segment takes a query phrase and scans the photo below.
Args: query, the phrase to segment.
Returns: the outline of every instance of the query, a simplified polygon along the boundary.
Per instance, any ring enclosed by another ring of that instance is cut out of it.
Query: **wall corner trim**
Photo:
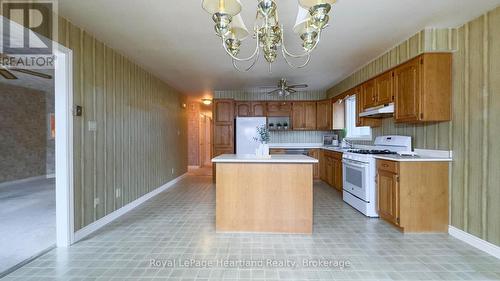
[[[94,222],[75,232],[73,244],[83,239],[98,230],[122,216],[140,205],[148,200],[165,191],[172,187],[175,184],[187,176],[187,172],[150,192],[135,200],[117,210]]]
[[[500,259],[500,247],[493,244],[477,237],[459,229],[450,225],[448,231],[449,235],[458,239],[472,246],[493,256]]]

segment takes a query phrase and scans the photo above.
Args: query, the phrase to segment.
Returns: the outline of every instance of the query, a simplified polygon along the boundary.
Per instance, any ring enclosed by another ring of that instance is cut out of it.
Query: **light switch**
[[[97,129],[97,122],[95,121],[89,121],[88,124],[88,130],[91,131],[96,131]]]

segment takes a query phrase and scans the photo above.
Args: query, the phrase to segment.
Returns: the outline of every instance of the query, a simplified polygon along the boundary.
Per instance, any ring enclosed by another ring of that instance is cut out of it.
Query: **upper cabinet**
[[[251,108],[252,116],[257,117],[265,117],[266,115],[266,103],[264,102],[251,102]]]
[[[235,103],[235,116],[240,117],[265,117],[266,115],[266,104],[267,103],[258,101],[259,102],[250,102],[240,101]]]
[[[394,101],[393,81],[394,73],[393,71],[389,71],[379,76],[375,79],[376,91],[376,105],[381,105],[388,104]]]
[[[365,109],[377,106],[377,96],[375,80],[370,80],[362,85],[362,92],[364,101],[363,105],[363,109]]]
[[[381,126],[381,120],[379,119],[374,118],[360,117],[359,114],[364,111],[364,105],[366,104],[365,99],[366,96],[363,94],[364,90],[362,86],[358,86],[358,87],[351,89],[348,94],[350,96],[354,95],[355,97],[356,95],[356,126],[359,127],[367,126],[372,127],[377,127]]]
[[[316,116],[317,118],[316,102],[294,102],[292,110],[292,122],[293,130],[316,130]]]
[[[290,116],[291,114],[292,107],[290,102],[267,102],[267,116],[272,117],[281,117]]]
[[[424,54],[396,68],[394,72],[395,115],[396,122],[410,122],[414,123],[423,122],[430,122],[447,121],[451,120],[451,99],[452,79],[451,75],[452,57],[451,53],[431,53]]]
[[[332,109],[332,104],[331,100],[324,100],[326,101],[321,101],[317,102],[316,117],[316,126],[317,130],[331,130],[332,128],[332,116],[333,118]]]
[[[236,102],[235,105],[235,116],[240,117],[251,117],[252,115],[251,107],[251,103],[249,102]]]

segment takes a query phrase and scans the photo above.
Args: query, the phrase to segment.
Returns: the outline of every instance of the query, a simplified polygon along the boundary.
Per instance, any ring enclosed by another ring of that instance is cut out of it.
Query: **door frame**
[[[74,212],[73,159],[73,58],[73,51],[56,42],[53,43],[56,60],[54,80],[55,98],[55,120],[56,134],[55,138],[56,146],[55,152],[56,188],[56,243],[57,247],[68,247],[74,243]]]

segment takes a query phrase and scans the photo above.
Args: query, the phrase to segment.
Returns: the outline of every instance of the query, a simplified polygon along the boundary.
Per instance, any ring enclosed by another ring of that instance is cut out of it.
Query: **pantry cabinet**
[[[404,232],[447,232],[449,223],[448,220],[448,179],[449,162],[400,162],[384,160],[377,160],[377,207],[380,218],[389,222]]]

